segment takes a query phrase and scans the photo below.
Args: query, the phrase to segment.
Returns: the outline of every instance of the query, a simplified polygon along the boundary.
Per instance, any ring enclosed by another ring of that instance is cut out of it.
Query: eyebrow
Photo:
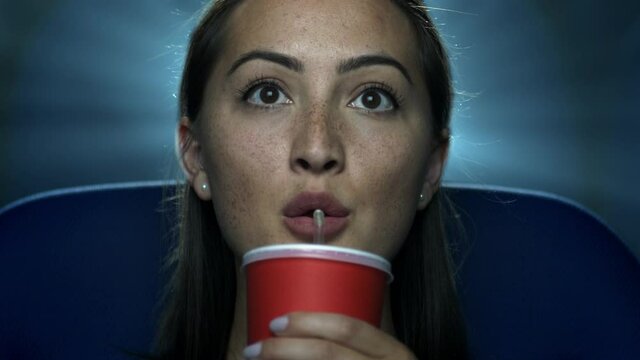
[[[228,71],[226,76],[230,76],[234,72],[242,65],[253,60],[263,60],[272,62],[299,73],[304,72],[304,66],[301,61],[293,57],[276,52],[261,50],[255,50],[244,54],[234,62]],[[403,76],[407,79],[410,84],[414,84],[406,68],[400,62],[389,56],[377,55],[364,55],[347,59],[340,62],[337,69],[338,73],[342,74],[368,66],[383,65],[394,67],[401,72]]]
[[[292,57],[279,53],[269,51],[255,50],[242,55],[239,59],[234,62],[227,73],[228,77],[238,68],[242,65],[250,61],[259,59],[275,63],[282,66],[299,73],[304,71],[304,66],[300,61]]]
[[[398,61],[391,57],[384,55],[365,55],[351,58],[342,61],[338,67],[338,73],[343,74],[347,72],[356,70],[363,67],[378,65],[386,65],[394,67],[401,72],[403,76],[407,79],[410,84],[413,84],[412,80],[406,68]]]

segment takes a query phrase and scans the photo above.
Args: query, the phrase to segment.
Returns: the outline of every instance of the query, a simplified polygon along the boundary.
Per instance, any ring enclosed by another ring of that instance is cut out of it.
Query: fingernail
[[[259,342],[257,343],[256,343],[246,347],[243,351],[243,356],[248,359],[255,358],[259,356],[261,352],[262,344],[263,343]]]
[[[284,331],[287,327],[289,322],[289,320],[287,316],[281,316],[271,321],[269,326],[272,332],[280,332]]]

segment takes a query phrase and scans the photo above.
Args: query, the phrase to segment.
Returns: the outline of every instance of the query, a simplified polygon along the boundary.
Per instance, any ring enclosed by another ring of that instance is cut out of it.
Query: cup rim
[[[269,245],[256,248],[245,253],[242,259],[242,267],[243,269],[248,265],[255,262],[288,257],[299,258],[311,258],[328,260],[341,261],[374,268],[386,273],[388,277],[388,283],[392,282],[393,278],[391,271],[391,265],[389,261],[379,255],[361,250],[322,244],[279,244],[275,245]]]

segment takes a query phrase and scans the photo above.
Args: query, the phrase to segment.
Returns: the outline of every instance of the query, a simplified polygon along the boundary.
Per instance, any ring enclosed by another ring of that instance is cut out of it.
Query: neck
[[[242,352],[246,344],[247,339],[246,320],[246,286],[245,275],[240,267],[241,261],[236,260],[236,272],[237,286],[234,319],[232,327],[227,356],[227,360],[243,360]],[[395,335],[394,331],[390,306],[390,295],[388,286],[385,295],[381,324],[381,329],[385,332],[393,336]]]

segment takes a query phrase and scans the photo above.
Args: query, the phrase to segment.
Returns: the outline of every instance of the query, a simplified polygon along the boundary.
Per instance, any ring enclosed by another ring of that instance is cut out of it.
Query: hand
[[[288,360],[324,359],[352,359],[357,360],[372,359],[415,360],[416,358],[407,347],[391,336],[379,329],[363,321],[343,315],[326,313],[295,312],[273,320],[270,327],[276,336],[245,348],[244,354],[246,358]]]

